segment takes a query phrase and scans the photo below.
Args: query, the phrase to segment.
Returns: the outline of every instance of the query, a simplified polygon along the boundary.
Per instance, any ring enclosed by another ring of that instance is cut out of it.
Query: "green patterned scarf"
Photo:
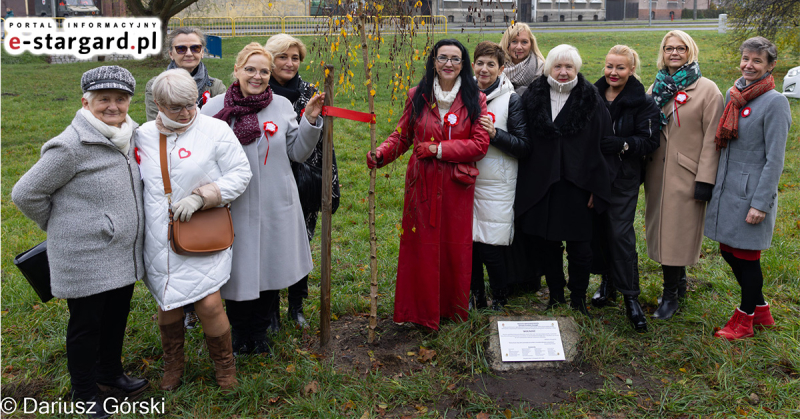
[[[694,83],[702,76],[700,70],[698,61],[685,64],[681,67],[672,75],[665,69],[661,69],[656,76],[656,80],[653,86],[652,96],[660,110],[665,105],[673,98],[675,94]],[[662,128],[669,122],[662,109],[660,115],[660,119]]]

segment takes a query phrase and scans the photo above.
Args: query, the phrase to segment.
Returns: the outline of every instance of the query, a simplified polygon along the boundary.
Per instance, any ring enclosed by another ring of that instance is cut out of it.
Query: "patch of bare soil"
[[[421,343],[430,332],[426,329],[404,324],[397,324],[388,319],[380,319],[376,331],[376,340],[372,344],[368,344],[368,318],[359,316],[355,317],[347,316],[331,323],[331,340],[329,347],[325,349],[325,354],[341,372],[354,370],[364,375],[370,371],[378,371],[387,376],[400,376],[429,367],[429,362],[435,354],[430,352],[425,348],[421,348]]]
[[[530,370],[504,373],[495,375],[479,375],[467,386],[472,390],[484,394],[494,400],[498,406],[513,407],[525,403],[532,405],[540,405],[575,401],[570,393],[580,390],[596,390],[603,386],[604,379],[595,373],[574,367],[567,368],[536,370]]]

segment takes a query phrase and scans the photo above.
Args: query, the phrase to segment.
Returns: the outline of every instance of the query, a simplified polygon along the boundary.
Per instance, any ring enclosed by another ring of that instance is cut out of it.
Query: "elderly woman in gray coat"
[[[133,397],[147,389],[148,380],[128,377],[123,371],[121,360],[123,340],[135,282],[146,274],[142,258],[144,226],[144,212],[142,206],[142,185],[132,143],[132,134],[137,125],[127,114],[136,83],[130,72],[118,66],[104,66],[87,71],[81,78],[82,106],[69,126],[60,134],[43,145],[39,161],[13,187],[12,199],[20,210],[47,232],[52,295],[67,300],[70,314],[66,337],[67,362],[71,380],[73,400],[97,401],[99,386],[118,388]],[[109,417],[98,402],[86,412],[92,417]]]
[[[730,320],[715,336],[733,340],[754,336],[753,327],[771,327],[775,323],[762,293],[763,277],[760,265],[761,250],[769,249],[777,216],[777,196],[779,179],[783,169],[785,150],[791,117],[788,100],[776,90],[772,74],[777,58],[777,50],[773,43],[761,36],[747,39],[740,47],[741,56],[740,65],[742,76],[727,93],[725,110],[718,126],[715,141],[721,151],[716,184],[706,213],[705,236],[719,242],[722,256],[731,267],[734,275],[741,288],[741,303]]]

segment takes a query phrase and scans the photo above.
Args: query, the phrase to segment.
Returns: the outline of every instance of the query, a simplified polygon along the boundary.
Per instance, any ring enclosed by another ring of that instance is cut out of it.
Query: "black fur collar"
[[[593,85],[586,81],[583,75],[578,73],[578,82],[571,92],[570,96],[555,121],[553,122],[550,99],[550,87],[546,76],[537,78],[528,88],[523,95],[522,100],[529,118],[528,129],[537,136],[544,136],[549,137],[575,134],[583,129],[593,116],[597,105],[597,90]]]
[[[643,85],[639,80],[632,76],[630,76],[623,89],[615,99],[612,104],[612,106],[619,106],[625,108],[639,107],[645,105],[646,99],[646,93]],[[605,93],[609,86],[604,77],[602,77],[594,84],[602,98],[605,97]]]

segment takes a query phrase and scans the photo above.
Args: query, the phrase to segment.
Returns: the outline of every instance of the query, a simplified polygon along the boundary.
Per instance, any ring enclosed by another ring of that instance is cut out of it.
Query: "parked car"
[[[784,79],[783,86],[783,94],[788,97],[795,98],[800,98],[800,66],[793,68],[789,70]]]

